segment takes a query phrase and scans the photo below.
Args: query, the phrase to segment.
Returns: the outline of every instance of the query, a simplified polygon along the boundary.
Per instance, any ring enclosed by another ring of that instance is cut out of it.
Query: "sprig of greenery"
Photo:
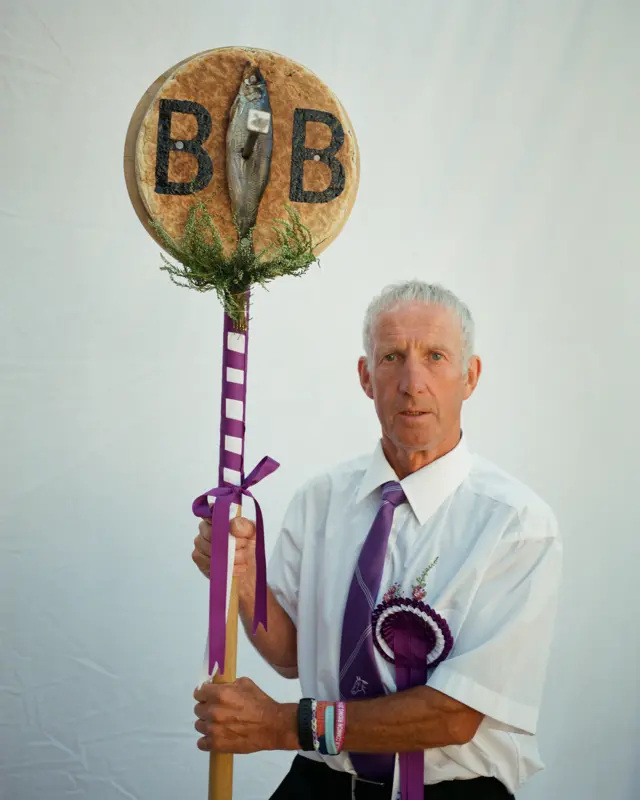
[[[436,557],[425,569],[417,579],[416,586],[420,587],[426,591],[426,580],[429,573],[438,562],[438,557]]]
[[[285,275],[301,276],[318,260],[313,251],[313,243],[310,231],[302,222],[299,213],[290,205],[285,206],[288,219],[276,219],[273,226],[275,240],[256,254],[253,244],[253,228],[244,238],[239,238],[235,249],[230,256],[225,255],[224,244],[232,239],[223,239],[213,219],[203,202],[199,201],[189,210],[182,237],[176,242],[159,222],[150,222],[166,250],[177,263],[173,263],[162,254],[163,264],[160,269],[168,272],[171,280],[177,285],[202,292],[214,290],[225,309],[236,325],[243,327],[244,317],[244,294],[254,284],[264,286],[275,278]]]

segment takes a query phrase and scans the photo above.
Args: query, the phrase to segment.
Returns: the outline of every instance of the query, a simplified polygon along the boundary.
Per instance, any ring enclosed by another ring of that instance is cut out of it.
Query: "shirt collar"
[[[448,453],[400,481],[408,501],[421,526],[427,521],[447,497],[453,493],[469,474],[471,457],[464,434],[457,446]],[[383,450],[381,441],[379,441],[363,477],[356,498],[356,503],[362,500],[387,481],[398,481],[397,475],[387,460]]]

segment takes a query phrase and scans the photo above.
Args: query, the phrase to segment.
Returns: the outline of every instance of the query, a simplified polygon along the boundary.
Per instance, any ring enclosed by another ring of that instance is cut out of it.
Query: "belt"
[[[292,778],[297,778],[302,785],[314,788],[309,796],[326,798],[332,800],[395,800],[391,797],[393,788],[391,782],[379,783],[363,779],[345,772],[332,769],[324,763],[298,755],[293,762],[290,773]],[[495,778],[479,777],[474,779],[445,781],[432,785],[425,786],[424,800],[473,800],[477,798],[496,800],[506,800],[513,797],[502,783]]]
[[[391,800],[391,796],[393,787],[391,782],[380,783],[360,778],[343,771],[337,771],[327,766],[324,762],[320,762],[298,755],[294,760],[291,769],[292,776],[296,776],[310,785],[319,788],[321,786],[327,798],[334,798],[338,800],[342,798],[350,798],[354,800]]]

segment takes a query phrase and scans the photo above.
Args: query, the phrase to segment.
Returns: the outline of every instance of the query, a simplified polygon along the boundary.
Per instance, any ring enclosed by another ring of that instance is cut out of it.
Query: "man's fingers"
[[[255,537],[255,525],[252,521],[242,517],[235,517],[230,522],[230,533],[238,539],[237,546],[245,546],[249,541]],[[206,519],[202,519],[199,524],[199,539],[210,544],[211,540],[212,530],[211,520]]]
[[[211,538],[211,528],[212,530],[211,520],[207,519],[201,519],[199,526],[199,533],[205,540],[210,542]]]
[[[205,736],[210,732],[209,729],[210,726],[209,723],[199,718],[194,724],[195,730],[204,736]]]
[[[236,561],[242,562],[246,561],[248,554],[254,552],[253,540],[249,539],[244,539],[238,538],[236,541]],[[211,553],[211,542],[199,534],[194,540],[194,548],[203,555],[210,557]]]
[[[194,550],[192,554],[192,559],[196,565],[205,576],[209,577],[210,571],[210,558],[204,555],[198,550]]]
[[[210,577],[210,547],[207,553],[202,552],[202,546],[198,544],[192,553],[192,559],[199,569],[206,577]],[[252,551],[248,550],[244,553],[236,551],[233,573],[234,576],[240,576],[246,573],[252,564]]]
[[[199,534],[194,540],[194,545],[195,549],[204,555],[209,557],[211,552],[211,542]]]
[[[194,708],[194,714],[197,718],[201,720],[205,720],[210,718],[208,711],[208,705],[202,702],[198,702]]]
[[[254,748],[248,748],[243,737],[239,737],[227,726],[201,722],[195,725],[196,730],[203,735],[197,742],[198,749],[209,752],[210,751],[225,753],[234,753],[238,754],[245,753],[254,752]]]
[[[208,681],[195,688],[193,695],[194,699],[200,703],[206,703],[210,698],[209,690],[214,686]]]
[[[197,743],[198,748],[203,751],[234,753],[247,753],[265,749],[259,733],[274,701],[266,695],[249,678],[241,677],[229,684],[214,684],[208,681],[194,690],[193,696],[197,702],[194,708],[195,719],[194,728],[201,736]]]
[[[247,572],[254,560],[255,544],[255,526],[253,522],[243,517],[237,517],[230,521],[230,531],[236,538],[236,544],[233,575],[240,576]],[[211,541],[211,520],[204,519],[199,522],[199,534],[194,540],[194,549],[191,558],[205,576],[210,577]]]
[[[223,683],[217,684],[210,681],[206,681],[194,690],[193,697],[198,703],[197,709],[202,710],[200,706],[207,706],[220,704],[237,705],[239,701],[239,691],[250,689],[257,688],[252,680],[246,677],[241,677],[230,683]]]
[[[193,696],[196,701],[204,704],[218,700],[221,692],[228,685],[222,684],[215,684],[208,680],[203,683],[194,690]]]

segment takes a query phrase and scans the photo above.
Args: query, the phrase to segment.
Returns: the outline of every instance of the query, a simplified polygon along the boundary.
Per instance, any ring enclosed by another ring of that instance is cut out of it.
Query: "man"
[[[470,454],[461,426],[462,405],[476,389],[482,362],[474,353],[474,325],[467,306],[442,287],[413,281],[386,288],[370,305],[364,322],[364,355],[357,364],[362,388],[375,405],[382,436],[374,455],[345,464],[301,487],[291,502],[269,567],[268,632],[261,628],[251,642],[282,676],[301,679],[303,697],[325,702],[332,723],[322,748],[313,725],[307,737],[309,702],[280,705],[245,677],[228,686],[206,685],[195,692],[200,749],[239,753],[273,749],[301,750],[272,800],[303,798],[391,798],[394,771],[392,753],[424,753],[424,798],[506,798],[541,767],[534,740],[554,618],[561,563],[561,548],[553,512],[530,490],[482,458]],[[382,600],[402,596],[425,600],[449,626],[454,648],[422,684],[397,692],[394,667],[373,644],[370,610]],[[236,574],[240,576],[240,607],[244,627],[250,631],[255,588],[253,523],[237,518],[230,527],[237,539]],[[208,575],[211,525],[201,522],[193,560]],[[357,595],[370,595],[365,624],[350,632],[361,613]],[[347,717],[340,750],[336,744],[339,712]],[[370,568],[374,550],[383,541],[380,568]]]

